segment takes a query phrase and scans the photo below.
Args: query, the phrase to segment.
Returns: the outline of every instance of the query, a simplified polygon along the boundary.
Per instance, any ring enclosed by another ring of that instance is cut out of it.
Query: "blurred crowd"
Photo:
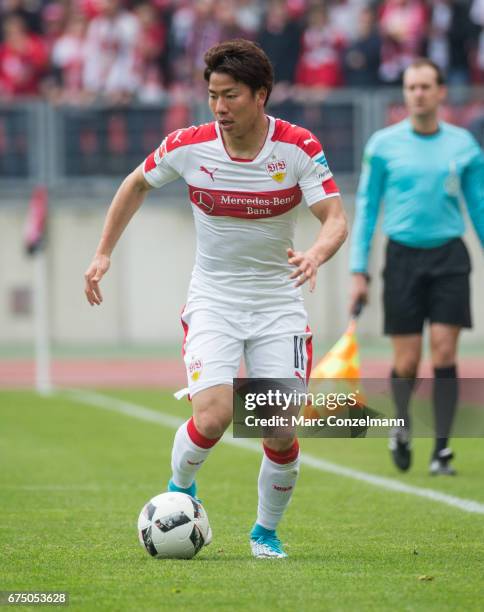
[[[465,85],[484,82],[484,0],[90,0],[0,0],[0,99],[41,96],[55,103],[84,104],[100,98],[116,105],[138,100],[145,103],[160,103],[168,94],[174,98],[203,91],[203,55],[207,48],[220,41],[240,37],[256,40],[268,54],[275,68],[276,85],[273,95],[276,101],[282,101],[290,94],[305,96],[344,86],[369,88],[400,83],[403,70],[417,56],[426,55],[440,65],[451,84]]]

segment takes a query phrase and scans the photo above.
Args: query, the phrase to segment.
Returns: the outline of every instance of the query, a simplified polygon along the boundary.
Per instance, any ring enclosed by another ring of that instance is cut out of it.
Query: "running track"
[[[54,360],[52,364],[52,374],[53,384],[58,387],[115,388],[126,388],[135,387],[144,388],[177,389],[186,386],[185,370],[181,359],[72,359]],[[34,387],[34,360],[15,359],[15,360],[0,359],[0,389],[28,389]],[[362,368],[362,378],[385,378],[389,375],[390,363],[388,358],[365,359]],[[459,373],[461,377],[472,378],[484,378],[484,359],[476,357],[459,359]],[[423,377],[429,377],[433,375],[428,363],[424,363],[419,374]]]

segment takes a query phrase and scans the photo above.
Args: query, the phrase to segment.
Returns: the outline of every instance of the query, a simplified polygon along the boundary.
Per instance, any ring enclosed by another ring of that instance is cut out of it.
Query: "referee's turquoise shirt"
[[[467,130],[443,122],[439,122],[439,131],[430,135],[417,134],[408,119],[377,132],[369,140],[365,149],[362,172],[357,192],[355,220],[351,240],[350,268],[352,272],[367,272],[369,252],[381,201],[384,200],[383,232],[390,238],[404,245],[419,248],[433,248],[461,235],[466,231],[461,206],[465,199],[470,217],[481,242],[484,248],[484,155],[477,142]]]

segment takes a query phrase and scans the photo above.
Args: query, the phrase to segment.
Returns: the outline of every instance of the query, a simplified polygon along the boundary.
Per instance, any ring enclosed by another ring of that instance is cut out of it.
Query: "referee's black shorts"
[[[460,238],[455,238],[440,247],[428,249],[407,247],[390,239],[387,245],[385,267],[383,272],[384,286],[383,300],[384,306],[384,334],[391,335],[417,334],[422,333],[424,322],[449,324],[468,328],[472,327],[470,307],[470,286],[469,279],[471,268],[471,262],[466,246]]]

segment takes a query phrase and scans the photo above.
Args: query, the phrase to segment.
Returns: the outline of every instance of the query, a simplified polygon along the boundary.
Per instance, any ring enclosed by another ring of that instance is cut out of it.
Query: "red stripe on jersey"
[[[265,192],[247,192],[212,190],[207,188],[201,189],[189,185],[189,196],[191,202],[207,215],[214,216],[225,216],[250,219],[275,217],[287,212],[299,204],[302,198],[302,192],[298,185],[284,190]]]
[[[308,130],[290,123],[281,119],[277,119],[272,140],[295,145],[304,151],[308,156],[313,157],[323,151],[322,146],[318,139]]]
[[[182,343],[182,355],[184,358],[186,351],[186,344],[189,328],[188,324],[184,321],[183,317],[183,313],[185,309],[185,304],[182,310],[180,318],[184,333],[184,335]]]
[[[156,168],[155,156],[155,152],[152,152],[146,159],[144,163],[144,172],[147,173]]]
[[[311,376],[312,364],[313,355],[312,334],[309,324],[306,328],[306,332],[311,334],[306,340],[307,367],[306,368],[306,384],[309,384],[310,374]]]
[[[332,194],[337,194],[341,193],[334,179],[330,178],[323,182],[322,185],[324,190],[327,195]]]
[[[172,151],[177,148],[184,146],[201,143],[217,139],[217,134],[214,121],[209,123],[198,126],[192,126],[174,131],[167,136],[166,143],[166,148],[168,152]]]
[[[263,444],[263,448],[264,452],[268,459],[274,462],[282,465],[285,464],[290,463],[296,460],[299,454],[299,443],[296,437],[292,446],[288,449],[284,451],[278,451],[274,450]]]
[[[195,425],[193,417],[187,422],[187,431],[188,435],[193,443],[203,449],[208,449],[214,446],[220,439],[219,437],[213,439],[207,438],[198,431]]]

